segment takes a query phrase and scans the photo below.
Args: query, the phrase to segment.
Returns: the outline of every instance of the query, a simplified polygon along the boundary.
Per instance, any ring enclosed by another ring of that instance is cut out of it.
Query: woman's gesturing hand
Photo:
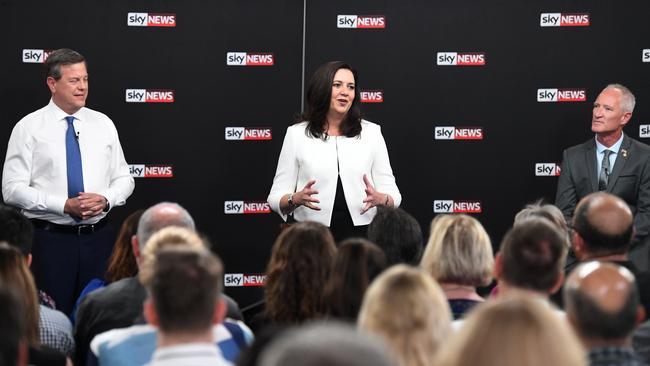
[[[370,182],[365,173],[363,179],[366,186],[365,190],[366,194],[366,197],[363,201],[365,204],[361,212],[363,214],[373,207],[381,205],[388,205],[390,197],[386,194],[377,191],[374,187]]]

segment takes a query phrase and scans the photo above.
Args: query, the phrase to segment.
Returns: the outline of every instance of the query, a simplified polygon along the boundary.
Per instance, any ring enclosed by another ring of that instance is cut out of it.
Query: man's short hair
[[[153,275],[147,286],[157,314],[161,331],[174,334],[185,334],[207,330],[212,326],[216,304],[220,297],[222,289],[223,265],[216,256],[206,249],[198,249],[183,247],[168,247],[157,253],[155,262],[153,266]]]
[[[611,89],[619,89],[622,93],[621,103],[621,107],[623,111],[632,113],[635,107],[635,97],[633,93],[626,87],[617,83],[613,83],[606,86],[604,90]]]
[[[10,206],[0,205],[0,241],[5,241],[10,245],[18,248],[25,257],[31,253],[33,240],[34,231],[33,224],[20,212],[16,209]]]
[[[621,254],[626,253],[629,249],[634,231],[634,223],[632,219],[630,225],[622,232],[611,234],[603,232],[601,229],[592,224],[589,219],[589,211],[595,198],[602,193],[597,193],[589,196],[580,204],[576,208],[573,219],[573,229],[582,237],[590,253],[599,254]]]
[[[20,342],[26,340],[26,326],[24,321],[25,317],[20,308],[19,301],[14,294],[4,287],[0,287],[0,365],[16,365],[17,363]]]
[[[618,340],[623,339],[631,335],[636,326],[637,309],[640,303],[640,297],[636,281],[629,286],[629,290],[624,303],[618,311],[609,311],[602,308],[593,297],[586,293],[577,286],[564,286],[563,292],[565,307],[568,316],[572,319],[579,334],[583,337],[588,339],[611,340]],[[634,278],[633,274],[623,267],[618,266],[620,271],[626,272],[630,278]],[[580,266],[574,270],[580,270]],[[610,266],[615,264],[608,263]]]
[[[538,201],[527,205],[516,214],[514,220],[514,226],[530,218],[537,217],[541,217],[547,219],[561,231],[566,238],[566,245],[570,247],[570,230],[562,211],[554,205],[550,204],[544,204],[542,200],[538,200]]]
[[[326,323],[314,323],[288,331],[267,346],[260,356],[258,365],[265,366],[282,366],[286,365],[299,366],[347,366],[364,365],[383,366],[396,365],[395,361],[387,354],[382,342],[373,335],[361,332],[348,324],[333,322]]]
[[[58,49],[50,53],[45,62],[45,70],[46,78],[51,77],[56,80],[60,80],[62,76],[60,68],[63,66],[75,64],[83,62],[86,63],[85,58],[79,53],[73,50],[65,48],[61,48],[63,49]]]
[[[142,215],[138,224],[137,237],[140,250],[142,250],[151,236],[161,229],[170,226],[176,226],[186,228],[191,230],[195,230],[195,223],[189,212],[177,203],[167,202],[161,202],[147,209]],[[177,212],[174,214],[162,212],[167,207]]]
[[[420,260],[423,250],[423,237],[421,227],[415,218],[405,211],[399,208],[392,208],[379,206],[377,213],[368,227],[367,238],[378,246],[385,252],[387,259],[387,264],[390,265],[401,263],[416,265]]]
[[[537,291],[549,292],[557,282],[562,273],[568,250],[565,237],[553,226],[549,220],[542,218],[530,218],[513,227],[503,239],[500,250],[502,261],[502,279],[512,286]]]

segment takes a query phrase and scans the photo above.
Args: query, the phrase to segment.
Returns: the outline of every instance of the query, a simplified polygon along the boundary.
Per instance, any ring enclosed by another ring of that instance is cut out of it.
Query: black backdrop
[[[650,24],[647,20],[650,2],[593,2],[558,0],[539,2],[503,1],[309,1],[291,0],[195,1],[75,1],[55,2],[0,0],[1,67],[5,72],[0,85],[0,156],[4,153],[12,127],[23,116],[47,103],[49,95],[39,63],[23,62],[23,49],[50,50],[62,47],[74,48],[87,57],[91,82],[87,105],[110,116],[116,124],[129,164],[172,165],[172,178],[136,178],[136,189],[125,207],[115,208],[110,215],[117,225],[130,212],[162,200],[179,202],[193,214],[200,230],[209,236],[226,265],[226,273],[262,273],[281,220],[276,214],[225,214],[226,201],[265,201],[271,184],[285,129],[302,106],[303,83],[322,62],[338,59],[348,61],[359,70],[361,90],[382,91],[383,103],[363,103],[365,118],[380,124],[387,142],[394,172],[403,195],[403,207],[417,218],[427,234],[435,200],[480,201],[481,212],[476,214],[498,245],[514,214],[526,203],[541,197],[553,201],[557,177],[535,175],[536,163],[560,163],[562,149],[589,138],[590,105],[602,87],[613,81],[629,86],[639,102],[626,133],[638,139],[641,125],[650,124]],[[126,89],[174,90],[174,103],[125,103]],[[127,15],[132,12],[175,15],[175,27],[128,27]],[[584,89],[586,102],[540,103],[537,99],[538,89]],[[449,66],[436,64],[438,52],[483,53],[485,66]],[[273,53],[272,66],[229,66],[226,61],[227,52]],[[588,14],[589,26],[542,27],[541,13]],[[435,127],[480,127],[483,140],[435,140]],[[271,128],[272,140],[242,141],[225,139],[225,127]],[[384,29],[337,28],[338,15],[384,17]],[[226,288],[245,306],[261,296],[261,288]]]

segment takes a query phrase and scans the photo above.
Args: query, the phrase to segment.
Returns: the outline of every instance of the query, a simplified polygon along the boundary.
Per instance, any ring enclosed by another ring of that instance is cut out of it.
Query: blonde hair
[[[186,228],[174,226],[170,226],[160,230],[150,237],[143,249],[141,256],[141,262],[139,274],[140,282],[146,285],[150,282],[155,264],[155,260],[156,256],[162,249],[176,247],[192,248],[202,250],[208,250],[208,247],[203,239],[193,231]]]
[[[549,365],[560,366],[586,366],[586,360],[584,350],[564,319],[548,304],[541,301],[518,296],[486,302],[470,313],[461,329],[439,353],[436,364],[440,366],[473,366],[477,365],[490,366],[545,366]]]
[[[440,283],[455,283],[473,286],[484,286],[489,284],[492,279],[494,262],[492,246],[489,236],[479,221],[468,215],[461,214],[457,215],[439,215],[433,219],[429,238],[420,266],[424,270],[430,274]]]
[[[403,366],[418,366],[431,365],[437,351],[451,331],[451,313],[447,300],[439,286],[430,276],[418,269],[404,265],[396,265],[378,276],[368,289],[363,300],[358,320],[358,326],[380,336],[393,351],[396,356],[400,359]]]

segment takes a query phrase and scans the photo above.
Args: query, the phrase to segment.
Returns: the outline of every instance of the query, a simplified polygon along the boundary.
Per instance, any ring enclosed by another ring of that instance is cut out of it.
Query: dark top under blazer
[[[613,170],[609,178],[606,192],[622,198],[630,207],[635,216],[636,240],[641,241],[649,234],[650,228],[650,147],[625,135],[616,158]],[[561,172],[558,182],[555,204],[563,213],[568,222],[570,222],[577,204],[582,198],[593,192],[598,192],[597,161],[596,156],[597,152],[595,139],[593,138],[583,143],[569,148],[564,151]]]

